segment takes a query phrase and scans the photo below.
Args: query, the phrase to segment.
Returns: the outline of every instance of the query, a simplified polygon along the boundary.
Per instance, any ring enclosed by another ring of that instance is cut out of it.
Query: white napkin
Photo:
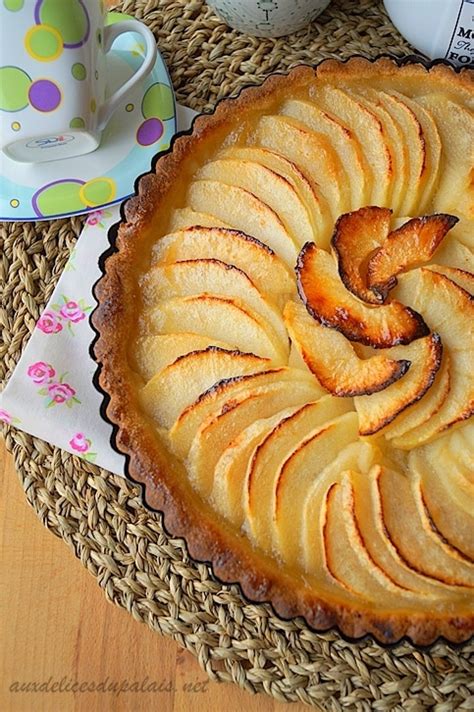
[[[84,229],[48,304],[37,324],[14,372],[0,396],[0,419],[26,432],[120,475],[124,475],[124,458],[114,451],[110,443],[112,428],[100,415],[102,398],[91,382],[97,366],[88,353],[94,335],[88,317],[95,304],[91,289],[101,274],[98,265],[99,256],[109,247],[107,235],[109,228],[119,220],[119,205],[90,214]],[[177,105],[177,125],[179,131],[188,128],[196,111]]]

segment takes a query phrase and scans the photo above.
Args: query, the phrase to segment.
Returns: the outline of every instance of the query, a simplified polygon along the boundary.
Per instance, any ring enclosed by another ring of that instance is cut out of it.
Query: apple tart
[[[130,477],[143,484],[146,503],[164,512],[164,524],[172,534],[185,537],[191,556],[211,562],[220,580],[238,583],[252,601],[269,601],[282,617],[301,615],[318,631],[335,626],[350,638],[370,633],[380,642],[392,643],[404,636],[425,645],[442,636],[453,643],[467,640],[474,631],[474,223],[474,99],[472,70],[455,71],[448,67],[355,58],[347,62],[325,61],[315,69],[302,66],[219,104],[213,115],[198,117],[190,134],[181,136],[138,184],[137,195],[124,206],[123,219],[96,290],[99,304],[92,321],[99,335],[94,348],[100,367],[100,387],[108,397],[107,416],[115,426],[117,447],[127,455]]]

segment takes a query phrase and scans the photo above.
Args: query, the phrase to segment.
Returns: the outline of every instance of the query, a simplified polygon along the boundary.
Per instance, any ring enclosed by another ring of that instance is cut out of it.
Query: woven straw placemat
[[[182,541],[168,537],[161,526],[161,515],[150,513],[142,505],[138,489],[128,482],[30,436],[5,426],[6,447],[13,453],[26,496],[45,526],[64,539],[96,579],[108,598],[157,631],[171,637],[196,655],[204,671],[214,680],[232,681],[247,690],[265,692],[282,701],[301,701],[331,710],[402,710],[406,712],[433,709],[437,712],[474,709],[474,684],[472,674],[473,643],[454,649],[438,643],[428,651],[416,650],[406,642],[388,650],[369,640],[347,643],[336,633],[315,634],[299,619],[286,623],[277,618],[268,604],[252,605],[242,599],[237,586],[221,585],[213,577],[207,565],[190,562]],[[143,20],[154,32],[171,73],[178,100],[198,110],[211,110],[217,99],[236,92],[242,86],[259,82],[272,71],[284,71],[299,63],[314,63],[326,57],[346,58],[355,52],[372,57],[385,51],[403,57],[410,51],[388,20],[378,0],[335,0],[310,28],[288,37],[271,40],[250,38],[230,30],[217,19],[202,0],[127,0],[116,7]],[[0,236],[0,279],[4,292],[1,309],[0,378],[5,379],[11,373],[82,229],[82,218],[32,224],[2,224]]]

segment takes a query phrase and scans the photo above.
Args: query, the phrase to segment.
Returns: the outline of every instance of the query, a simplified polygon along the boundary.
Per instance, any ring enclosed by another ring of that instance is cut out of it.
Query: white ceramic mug
[[[305,27],[317,17],[329,4],[331,0],[208,0],[208,3],[225,23],[238,30],[250,35],[264,37],[276,37],[289,34]]]
[[[393,23],[404,37],[419,50],[430,58],[444,58],[459,66],[474,66],[474,0],[384,0],[385,8]]]
[[[0,147],[9,158],[17,161],[35,163],[66,158],[91,152],[98,147],[103,130],[117,106],[141,78],[150,72],[156,60],[157,49],[153,35],[146,26],[136,20],[128,20],[105,26],[107,12],[103,0],[1,0],[0,6]],[[106,98],[107,76],[106,55],[119,34],[132,31],[140,34],[146,46],[146,55],[141,67],[111,96]]]

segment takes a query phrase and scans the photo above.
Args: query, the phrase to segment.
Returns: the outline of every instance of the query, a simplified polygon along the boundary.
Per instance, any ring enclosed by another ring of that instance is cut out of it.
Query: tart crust
[[[117,230],[110,232],[111,248],[102,261],[103,275],[94,289],[99,304],[90,321],[98,334],[91,350],[98,364],[96,384],[104,396],[103,414],[114,426],[114,446],[126,455],[128,476],[135,482],[143,485],[143,496],[147,507],[163,512],[165,529],[172,535],[185,538],[190,556],[196,560],[210,563],[216,576],[224,583],[239,583],[245,596],[253,602],[270,602],[278,615],[285,619],[301,615],[310,627],[322,631],[335,627],[344,635],[352,639],[369,634],[382,644],[393,644],[405,636],[416,644],[427,645],[441,637],[453,643],[464,642],[474,633],[474,616],[464,612],[441,616],[428,609],[423,613],[399,610],[374,610],[364,603],[356,608],[342,600],[324,601],[304,580],[301,574],[279,568],[277,561],[269,558],[253,547],[248,539],[216,516],[190,486],[183,464],[171,454],[156,433],[156,426],[143,412],[138,404],[136,377],[128,365],[127,342],[135,320],[137,276],[149,255],[148,245],[156,216],[166,212],[167,198],[186,174],[194,153],[207,141],[224,133],[234,125],[236,113],[263,111],[281,89],[296,88],[314,77],[333,81],[366,78],[377,82],[383,78],[403,75],[404,79],[427,77],[448,93],[454,87],[465,94],[467,103],[473,104],[473,72],[466,70],[458,72],[443,64],[435,64],[429,69],[419,63],[399,63],[387,58],[370,61],[357,56],[344,63],[328,59],[315,68],[304,66],[295,68],[287,75],[271,75],[261,86],[244,89],[237,98],[221,101],[212,115],[196,117],[190,134],[176,137],[169,152],[159,156],[152,172],[141,177],[136,184],[137,194],[122,207],[122,221]]]

